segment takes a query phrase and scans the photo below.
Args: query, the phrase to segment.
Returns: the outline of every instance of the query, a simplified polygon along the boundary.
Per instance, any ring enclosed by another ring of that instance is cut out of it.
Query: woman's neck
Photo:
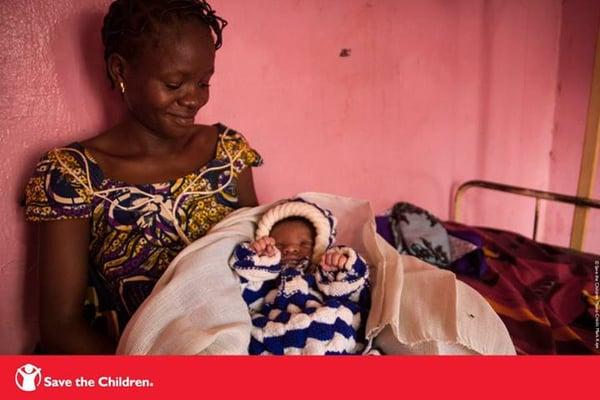
[[[144,126],[134,119],[129,118],[112,130],[115,137],[119,141],[120,145],[127,153],[131,154],[151,156],[160,156],[178,154],[184,151],[188,148],[201,128],[199,125],[197,129],[191,129],[189,133],[178,137],[165,138],[158,135]]]

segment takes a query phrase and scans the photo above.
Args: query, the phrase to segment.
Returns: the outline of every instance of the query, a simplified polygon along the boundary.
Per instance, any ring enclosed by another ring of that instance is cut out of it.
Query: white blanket
[[[453,273],[437,268],[410,256],[402,256],[376,233],[373,214],[369,202],[319,193],[305,193],[297,195],[330,210],[338,219],[338,243],[353,247],[364,256],[371,267],[372,306],[367,323],[367,336],[386,354],[516,354],[505,326],[483,297],[464,283],[457,281]],[[231,214],[212,228],[209,234],[191,244],[174,259],[149,296],[130,320],[122,336],[117,350],[118,354],[246,354],[250,336],[251,324],[247,308],[241,297],[239,283],[228,266],[228,259],[236,243],[253,238],[258,218],[274,204],[248,209],[241,209]]]

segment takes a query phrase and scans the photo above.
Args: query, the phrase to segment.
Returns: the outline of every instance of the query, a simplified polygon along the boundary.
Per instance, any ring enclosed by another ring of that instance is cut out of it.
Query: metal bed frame
[[[479,188],[497,191],[535,198],[535,208],[533,232],[532,238],[536,241],[537,235],[537,229],[539,217],[539,208],[540,200],[545,200],[570,204],[586,209],[591,208],[600,209],[600,200],[561,194],[547,191],[538,190],[503,184],[480,180],[471,180],[460,185],[456,191],[454,199],[453,220],[460,223],[460,206],[462,203],[462,197],[467,190],[471,188]],[[572,223],[571,240],[570,247],[576,250],[582,250],[582,240],[576,241],[574,237],[575,232],[584,231],[584,227],[576,226],[578,224],[583,222],[585,226],[585,219],[582,221],[574,220]]]

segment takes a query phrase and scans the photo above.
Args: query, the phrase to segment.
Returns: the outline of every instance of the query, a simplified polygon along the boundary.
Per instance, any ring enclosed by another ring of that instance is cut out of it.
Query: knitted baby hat
[[[316,205],[301,198],[293,198],[268,210],[260,219],[256,233],[256,238],[268,236],[271,230],[276,223],[284,219],[291,217],[302,217],[311,222],[314,227],[316,232],[315,243],[313,251],[313,262],[318,263],[321,257],[329,247],[333,245],[336,233],[335,229],[337,221],[329,210],[323,209]]]

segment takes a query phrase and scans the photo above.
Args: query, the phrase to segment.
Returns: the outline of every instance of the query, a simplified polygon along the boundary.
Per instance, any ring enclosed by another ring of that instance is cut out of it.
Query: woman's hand
[[[323,270],[327,272],[331,272],[343,269],[348,260],[348,257],[332,248],[326,252],[321,258],[320,265]]]
[[[275,240],[271,237],[265,236],[267,237],[262,237],[250,243],[250,247],[253,251],[257,253],[257,255],[261,257],[266,255],[267,256],[272,257],[276,255],[278,251]]]

